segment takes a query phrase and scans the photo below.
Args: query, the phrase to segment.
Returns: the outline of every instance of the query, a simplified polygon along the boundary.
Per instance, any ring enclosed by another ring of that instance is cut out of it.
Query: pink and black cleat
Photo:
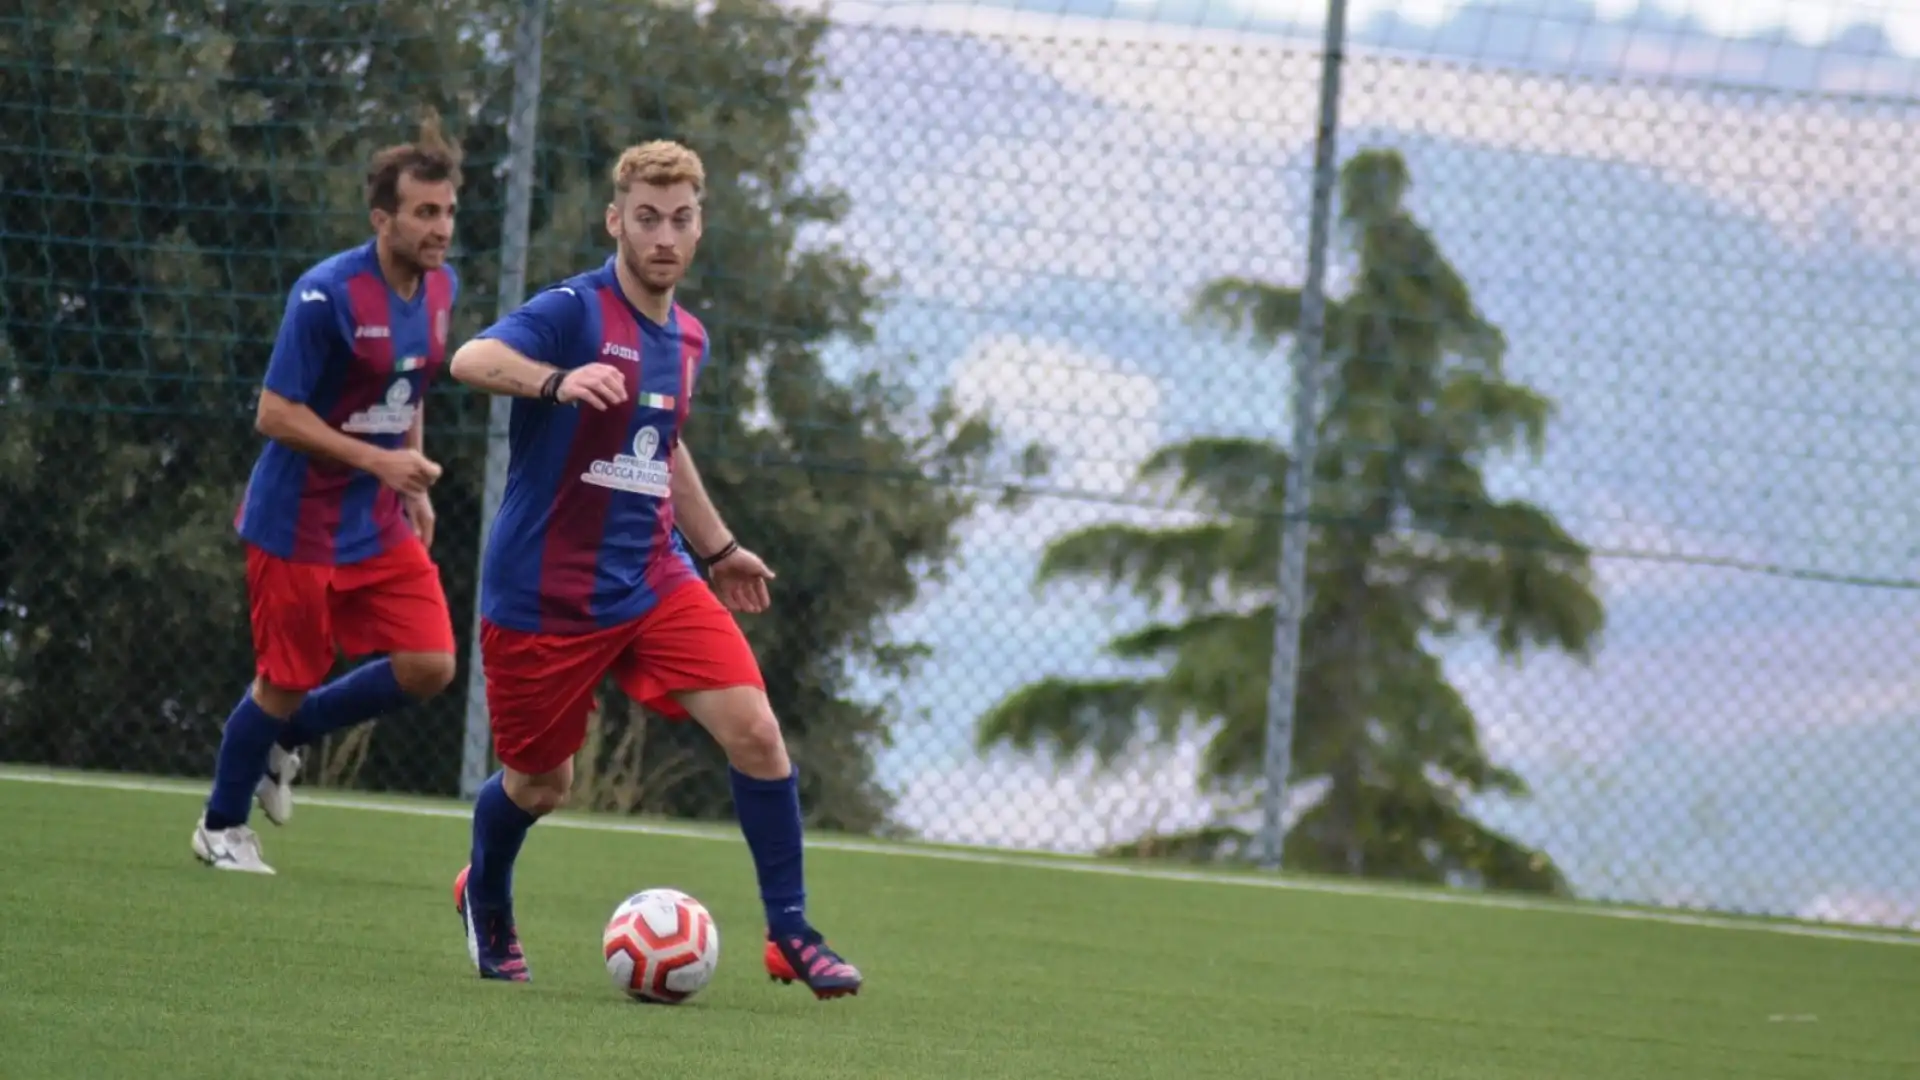
[[[765,965],[771,979],[788,985],[798,980],[808,987],[818,999],[823,1000],[858,994],[863,982],[860,972],[831,949],[818,932],[810,929],[803,934],[778,936],[770,934],[765,949]]]
[[[454,880],[453,889],[456,911],[461,920],[471,958],[481,978],[514,982],[530,982],[530,974],[517,934],[510,906],[504,910],[492,911],[470,907],[467,886],[470,866],[462,869]]]

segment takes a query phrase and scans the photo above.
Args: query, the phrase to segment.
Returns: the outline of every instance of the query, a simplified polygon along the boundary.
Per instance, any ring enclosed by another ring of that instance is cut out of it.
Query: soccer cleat
[[[517,934],[510,909],[498,912],[475,912],[468,902],[467,881],[470,870],[469,865],[460,871],[453,884],[456,912],[460,917],[467,941],[470,958],[481,978],[515,982],[530,982],[530,974]]]
[[[204,813],[196,826],[192,841],[192,850],[199,860],[215,869],[271,875],[276,871],[262,860],[259,838],[249,827],[241,825],[221,830],[210,830],[206,827]]]
[[[276,742],[271,749],[267,770],[256,787],[256,800],[266,818],[277,826],[284,826],[293,814],[293,799],[291,787],[301,768],[303,756],[296,750],[290,751],[283,748]]]
[[[803,934],[779,936],[770,934],[765,949],[765,965],[771,979],[786,984],[798,981],[806,985],[818,999],[825,1000],[858,993],[863,982],[860,972],[831,949],[818,932],[810,929]]]

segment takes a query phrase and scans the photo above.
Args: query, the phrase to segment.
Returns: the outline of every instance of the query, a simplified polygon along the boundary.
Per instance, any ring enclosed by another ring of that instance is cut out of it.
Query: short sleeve
[[[449,305],[457,304],[460,295],[461,285],[461,280],[457,272],[451,263],[445,263],[442,267],[446,275],[449,286]]]
[[[288,300],[265,376],[265,388],[292,402],[304,403],[309,400],[325,371],[328,360],[339,339],[340,331],[334,298],[327,290],[303,281],[296,285]]]
[[[584,301],[573,287],[563,285],[542,292],[480,333],[478,338],[496,340],[530,359],[562,367],[570,367],[571,349],[579,332],[585,309]]]

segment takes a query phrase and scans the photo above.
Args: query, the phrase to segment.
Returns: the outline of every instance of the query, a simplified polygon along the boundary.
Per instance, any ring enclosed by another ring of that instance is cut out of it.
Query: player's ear
[[[377,234],[383,234],[391,221],[393,217],[385,211],[377,208],[371,210],[369,216],[370,225]]]
[[[605,210],[604,221],[606,229],[610,237],[618,238],[620,234],[620,208],[617,200],[608,204]]]

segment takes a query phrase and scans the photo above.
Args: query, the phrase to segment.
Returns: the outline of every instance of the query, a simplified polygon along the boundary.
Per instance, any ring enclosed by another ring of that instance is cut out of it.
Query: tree
[[[1523,779],[1489,760],[1468,705],[1446,675],[1436,650],[1447,640],[1483,632],[1511,662],[1548,647],[1587,661],[1605,623],[1585,548],[1540,507],[1489,493],[1482,469],[1494,454],[1543,451],[1551,404],[1504,374],[1504,337],[1478,310],[1463,279],[1404,204],[1411,177],[1397,153],[1371,150],[1353,157],[1340,172],[1340,224],[1357,260],[1351,291],[1327,304],[1324,361],[1329,403],[1319,421],[1305,622],[1290,784],[1325,788],[1287,836],[1283,857],[1292,868],[1331,873],[1563,892],[1566,882],[1548,858],[1472,819],[1462,805],[1470,794],[1526,795]],[[1280,446],[1243,438],[1199,437],[1159,449],[1139,474],[1199,517],[1198,524],[1159,528],[1101,524],[1053,540],[1037,571],[1041,583],[1079,578],[1129,590],[1149,604],[1156,621],[1110,640],[1111,654],[1161,666],[1148,676],[1094,681],[1051,678],[1021,688],[981,718],[979,745],[1091,755],[1106,764],[1143,740],[1165,744],[1195,723],[1215,726],[1203,758],[1206,793],[1237,811],[1258,788],[1263,761],[1281,505],[1289,454]],[[1228,277],[1207,284],[1194,299],[1195,318],[1271,349],[1298,330],[1302,296],[1293,288]],[[1181,836],[1144,838],[1129,850],[1152,854],[1217,855],[1246,840],[1243,830],[1218,825]]]
[[[304,262],[364,235],[352,168],[372,142],[406,130],[386,123],[473,86],[479,51],[435,24],[430,12],[272,2],[178,10],[165,4],[85,8],[35,0],[10,21],[0,91],[13,106],[0,123],[0,175],[9,191],[9,226],[0,242],[0,307],[4,307],[8,367],[0,375],[0,443],[0,630],[12,691],[0,713],[0,757],[153,772],[205,772],[225,714],[248,677],[246,615],[230,518],[257,442],[247,418],[286,289]],[[411,82],[415,53],[443,61]]]
[[[454,341],[492,320],[512,67],[496,43],[512,40],[516,0],[437,0],[423,5],[322,5],[284,0],[196,6],[124,5],[102,10],[30,0],[0,64],[0,92],[19,106],[0,118],[0,178],[9,192],[9,228],[0,234],[0,301],[6,311],[0,399],[0,757],[83,767],[203,774],[248,667],[243,581],[230,515],[259,442],[248,420],[287,288],[307,262],[367,235],[358,182],[369,149],[408,136],[423,105],[438,110],[469,153],[456,261],[465,285]],[[710,176],[708,235],[682,299],[708,323],[714,346],[689,438],[729,522],[779,569],[779,614],[748,625],[803,769],[803,795],[819,823],[878,829],[888,804],[872,773],[890,713],[852,690],[857,669],[901,676],[925,650],[884,637],[884,620],[939,576],[997,448],[986,421],[904,389],[912,359],[872,355],[857,371],[828,370],[821,358],[829,343],[870,344],[881,285],[855,257],[807,238],[846,213],[845,199],[800,179],[824,20],[763,0],[723,0],[714,6],[554,3],[546,45],[530,280],[537,285],[603,259],[610,246],[599,225],[609,163],[620,146],[655,136],[679,137],[704,153]],[[448,469],[436,491],[442,521],[435,549],[467,658],[487,402],[445,381],[428,401],[429,449]],[[631,808],[704,816],[729,812],[723,769],[655,767],[718,762],[713,747],[685,726],[633,722],[607,741],[651,779]],[[360,784],[447,793],[456,782],[465,679],[443,698],[380,725]]]

